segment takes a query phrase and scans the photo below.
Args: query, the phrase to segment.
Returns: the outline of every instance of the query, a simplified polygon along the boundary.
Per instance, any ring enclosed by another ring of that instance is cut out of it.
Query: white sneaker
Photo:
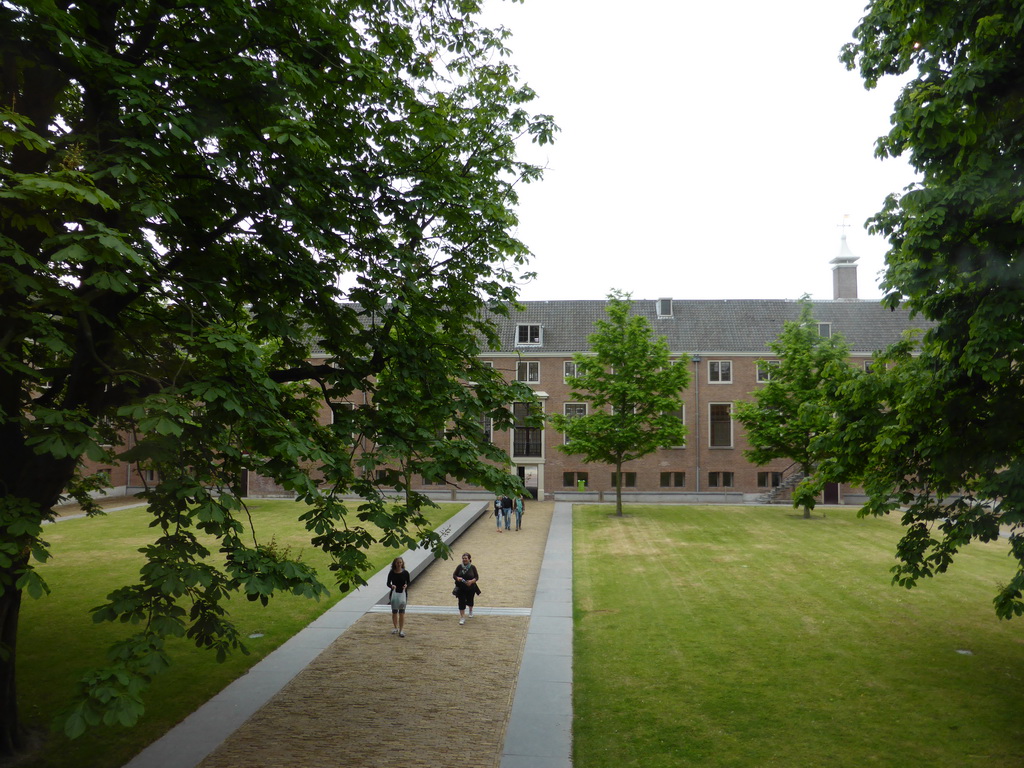
[[[399,630],[396,628],[391,631],[391,635],[398,634]]]
[[[474,615],[472,613],[468,613],[470,614],[467,614],[467,618],[473,618]]]
[[[403,630],[399,632],[399,637],[403,638],[406,636]]]
[[[459,623],[460,625],[464,625],[465,623],[465,618],[460,618]]]

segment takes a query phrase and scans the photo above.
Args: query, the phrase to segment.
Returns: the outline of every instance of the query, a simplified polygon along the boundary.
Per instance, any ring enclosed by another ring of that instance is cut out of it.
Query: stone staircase
[[[758,503],[769,504],[774,504],[782,495],[787,494],[803,480],[806,474],[798,470],[788,475],[784,475],[781,483],[777,486],[772,488],[766,493],[758,497]]]

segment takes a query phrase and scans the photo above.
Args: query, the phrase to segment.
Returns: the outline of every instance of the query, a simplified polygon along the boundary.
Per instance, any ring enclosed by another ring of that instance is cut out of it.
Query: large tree
[[[689,384],[688,358],[684,355],[672,361],[665,338],[655,338],[649,323],[643,316],[632,314],[630,296],[614,290],[608,297],[607,320],[597,320],[597,331],[589,337],[590,353],[575,353],[576,375],[566,378],[574,397],[588,404],[590,410],[584,415],[553,414],[550,419],[554,427],[565,434],[566,442],[557,448],[568,454],[582,455],[585,461],[606,463],[615,467],[616,487],[616,514],[622,516],[622,464],[662,448],[683,444],[687,430],[680,417],[683,391]]]
[[[376,470],[383,465],[499,488],[510,487],[503,455],[482,439],[481,419],[511,427],[507,405],[526,396],[475,360],[482,343],[498,344],[485,312],[514,302],[514,281],[529,252],[513,235],[517,183],[539,179],[540,169],[516,159],[517,140],[550,141],[555,126],[526,109],[533,96],[506,59],[505,34],[479,25],[477,0],[309,1],[0,0],[0,655],[0,753],[21,745],[14,677],[20,600],[47,590],[33,563],[48,558],[41,527],[64,494],[86,501],[98,478],[81,477],[82,457],[111,462],[122,434],[133,433],[138,441],[122,458],[159,472],[161,483],[147,493],[154,532],[137,583],[116,589],[95,617],[125,622],[133,633],[111,651],[110,665],[83,682],[83,697],[66,722],[70,734],[98,721],[130,723],[138,716],[147,679],[167,663],[163,638],[183,635],[222,654],[241,644],[221,603],[232,591],[263,601],[280,589],[316,596],[325,590],[322,577],[262,546],[245,513],[238,480],[244,472],[264,474],[295,494],[313,544],[334,554],[335,579],[343,588],[359,581],[374,522],[389,546],[439,541],[424,529],[419,496],[394,510],[378,487]],[[414,418],[429,413],[430,424],[446,424],[449,439],[436,451],[425,450]],[[367,392],[368,408],[340,405],[352,391]],[[330,405],[335,417],[322,426],[317,411]],[[309,362],[316,347],[326,355],[319,365]]]
[[[775,459],[789,459],[798,465],[801,478],[792,495],[794,509],[802,507],[804,518],[809,518],[826,480],[817,470],[822,458],[816,440],[830,428],[833,416],[829,395],[837,384],[849,377],[850,368],[847,362],[848,347],[840,336],[821,337],[814,318],[812,302],[805,296],[801,301],[798,320],[785,322],[778,338],[767,346],[778,357],[777,365],[768,360],[758,363],[768,375],[768,381],[753,394],[753,401],[736,403],[736,419],[744,425],[751,448],[744,453],[754,464],[763,465]]]
[[[839,405],[849,407],[843,471],[860,472],[871,498],[865,510],[878,515],[901,509],[906,532],[901,543],[895,580],[907,585],[947,569],[959,549],[975,540],[996,540],[1001,528],[1008,537],[1013,569],[994,600],[997,613],[1004,618],[1024,613],[1024,379],[1021,355],[1024,344],[1024,199],[1020,190],[1024,160],[1024,5],[1003,0],[927,4],[874,0],[841,56],[849,68],[857,68],[870,88],[887,74],[907,80],[891,114],[892,130],[877,142],[880,157],[906,156],[921,177],[901,194],[892,194],[869,226],[890,240],[883,286],[889,306],[902,304],[936,323],[924,336],[915,356],[909,344],[893,349],[884,378],[864,378],[846,391]],[[856,427],[868,423],[871,435]]]

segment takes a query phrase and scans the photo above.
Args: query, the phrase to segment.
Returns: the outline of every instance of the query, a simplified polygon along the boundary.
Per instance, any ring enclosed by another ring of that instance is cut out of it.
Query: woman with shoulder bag
[[[391,570],[388,574],[386,585],[391,588],[390,599],[394,629],[391,634],[397,634],[401,637],[405,638],[404,625],[404,618],[407,605],[408,588],[411,582],[411,576],[405,568],[403,558],[399,557],[393,560]]]
[[[468,618],[472,618],[475,596],[481,593],[477,584],[479,577],[478,571],[471,561],[471,554],[463,552],[461,565],[456,566],[453,575],[455,586],[452,594],[457,597],[460,615],[459,625],[464,625],[467,617],[466,609],[468,606]]]

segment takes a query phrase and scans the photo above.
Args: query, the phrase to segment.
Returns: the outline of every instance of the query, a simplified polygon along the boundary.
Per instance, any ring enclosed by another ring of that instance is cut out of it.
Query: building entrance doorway
[[[538,497],[539,483],[539,469],[536,465],[524,466],[522,465],[517,467],[517,473],[525,488],[530,499],[535,499]]]
[[[824,490],[824,504],[839,504],[839,483],[826,483]]]

